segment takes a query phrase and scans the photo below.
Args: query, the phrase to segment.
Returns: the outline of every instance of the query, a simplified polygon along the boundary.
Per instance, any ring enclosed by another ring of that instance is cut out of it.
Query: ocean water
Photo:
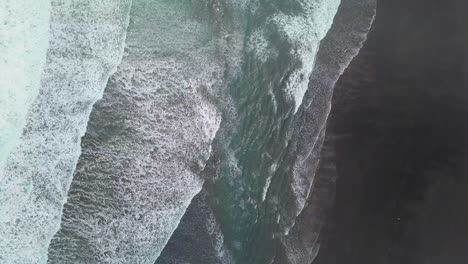
[[[60,228],[49,250],[50,263],[63,263],[73,259],[76,263],[103,262],[124,263],[152,263],[157,259],[193,198],[200,191],[205,178],[216,178],[215,185],[222,195],[211,200],[219,205],[215,210],[226,245],[235,261],[241,263],[260,263],[267,257],[253,252],[261,250],[260,234],[272,234],[267,229],[278,228],[262,223],[269,220],[264,209],[278,211],[274,204],[274,195],[282,195],[270,191],[266,183],[276,172],[275,164],[283,157],[291,135],[288,127],[304,96],[320,41],[326,35],[340,1],[318,1],[307,3],[301,1],[277,2],[193,1],[133,0],[124,56],[118,70],[110,79],[103,100],[95,105],[83,144],[82,155],[77,167]],[[204,169],[212,149],[220,159],[216,174],[207,175]],[[217,131],[217,143],[212,146]],[[268,195],[270,206],[265,206]]]
[[[25,128],[19,123],[17,130],[23,132],[18,144],[4,155],[8,160],[0,178],[0,214],[6,215],[0,223],[0,233],[9,238],[0,242],[0,248],[11,263],[168,263],[185,263],[180,258],[164,254],[165,248],[178,227],[190,229],[183,217],[197,214],[210,241],[199,242],[214,249],[212,263],[266,264],[279,263],[274,253],[284,248],[284,241],[307,203],[323,139],[333,85],[348,62],[356,53],[367,27],[360,25],[374,15],[367,11],[370,0],[346,0],[349,8],[365,18],[354,20],[358,33],[335,39],[333,45],[321,45],[332,25],[341,0],[124,0],[86,1],[52,0],[50,8],[49,46],[38,95],[27,115]],[[333,61],[334,47],[344,55]],[[209,264],[201,258],[197,263]]]
[[[2,54],[0,62],[0,71],[2,75],[0,79],[0,104],[2,108],[0,115],[0,169],[1,171],[10,153],[18,142],[23,128],[26,124],[26,118],[28,111],[39,92],[41,74],[45,63],[49,37],[48,35],[50,15],[50,4],[49,0],[33,1],[9,1],[0,2],[0,44],[2,48]]]
[[[17,23],[5,23],[1,26],[16,25],[11,32],[5,31],[7,36],[17,34],[20,38],[13,37],[17,42],[29,35],[32,39],[32,43],[18,44],[17,52],[21,52],[24,47],[26,52],[12,61],[23,63],[37,60],[34,49],[36,34],[48,32],[48,39],[37,42],[49,42],[42,73],[36,74],[41,64],[15,69],[24,70],[24,74],[13,81],[19,83],[23,82],[33,84],[40,75],[40,87],[27,86],[11,89],[11,94],[22,97],[25,90],[36,95],[23,102],[6,98],[6,110],[1,97],[2,117],[4,111],[10,113],[9,105],[13,103],[17,108],[25,120],[23,128],[16,128],[18,140],[8,153],[4,166],[0,170],[0,263],[46,263],[49,244],[53,236],[60,226],[62,210],[80,151],[80,140],[86,129],[88,119],[92,106],[101,96],[110,73],[119,64],[123,49],[123,42],[128,22],[129,1],[86,1],[54,0],[49,2],[39,1],[14,1],[16,8],[6,11],[11,18],[18,19]],[[19,21],[35,21],[43,14],[51,19],[48,25],[31,25],[24,30]],[[0,57],[12,55],[8,51]],[[1,151],[3,154],[4,148],[2,141]]]
[[[206,177],[214,177],[213,184],[215,192],[211,199],[220,223],[226,245],[233,258],[235,263],[268,263],[272,260],[273,246],[269,241],[280,234],[287,233],[289,216],[283,211],[287,211],[285,187],[288,183],[287,168],[283,167],[292,134],[292,128],[294,116],[301,104],[309,82],[319,45],[332,23],[340,1],[271,1],[267,3],[262,1],[255,3],[256,8],[248,15],[246,26],[246,41],[240,74],[234,78],[229,87],[229,95],[232,100],[225,124],[221,126],[217,143],[218,159],[215,176],[207,173]]]
[[[331,27],[326,36],[320,41],[318,50],[313,50],[312,72],[307,75],[307,89],[299,106],[295,106],[295,97],[290,94],[288,77],[296,70],[303,71],[302,56],[290,56],[297,48],[298,43],[287,38],[282,42],[284,35],[275,32],[279,27],[265,27],[273,30],[262,33],[266,35],[271,34],[270,42],[258,42],[258,30],[252,30],[255,42],[247,35],[247,43],[263,43],[256,49],[248,46],[244,53],[246,57],[241,73],[230,86],[229,92],[233,102],[222,122],[213,146],[214,151],[202,175],[207,179],[201,194],[196,197],[157,263],[161,264],[180,263],[311,263],[319,247],[317,240],[320,230],[322,214],[318,202],[309,200],[320,196],[311,194],[315,171],[321,158],[321,148],[334,85],[343,71],[358,52],[366,36],[375,13],[375,1],[346,0],[342,2]],[[223,246],[211,245],[205,241],[211,236],[217,237]],[[216,221],[213,229],[205,226],[214,213]]]
[[[210,154],[212,141],[221,121],[220,113],[204,94],[209,94],[224,87],[220,57],[216,56],[217,44],[213,36],[213,11],[204,1],[161,1],[133,0],[130,19],[122,62],[109,81],[102,100],[95,105],[82,146],[82,154],[77,166],[64,212],[60,230],[55,236],[49,250],[49,263],[154,263],[176,227],[193,197],[201,190],[203,180],[198,176]]]

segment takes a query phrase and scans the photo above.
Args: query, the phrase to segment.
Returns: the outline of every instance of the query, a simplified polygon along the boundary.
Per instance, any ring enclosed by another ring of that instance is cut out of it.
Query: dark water
[[[409,1],[381,0],[378,5],[376,22],[365,46],[337,85],[330,121],[329,136],[336,136],[335,145],[338,178],[336,190],[336,204],[327,225],[320,252],[314,264],[424,264],[467,263],[468,222],[466,152],[468,97],[467,77],[468,31],[466,18],[467,4],[463,1]]]
[[[259,29],[266,30],[271,51],[276,54],[264,61],[254,52],[246,52],[242,75],[229,87],[233,102],[233,113],[226,111],[213,148],[214,152],[203,173],[207,180],[201,194],[194,199],[157,263],[214,263],[265,264],[309,263],[317,249],[315,242],[322,220],[316,207],[311,207],[296,221],[297,216],[305,205],[319,159],[324,129],[334,84],[343,69],[357,52],[364,40],[375,11],[375,1],[345,0],[339,8],[332,27],[320,45],[313,70],[303,102],[295,115],[294,105],[283,92],[289,78],[313,61],[300,61],[300,54],[291,57],[291,53],[302,52],[299,42],[289,42],[277,32],[278,28],[264,25],[263,12],[286,12],[286,6],[265,3],[250,22],[249,35]],[[306,223],[309,216],[315,217],[312,225]],[[214,228],[206,225],[215,222]],[[288,232],[296,220],[295,227]]]

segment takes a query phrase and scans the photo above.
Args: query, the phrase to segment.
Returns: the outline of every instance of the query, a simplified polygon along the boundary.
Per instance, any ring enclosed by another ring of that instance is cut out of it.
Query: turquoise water
[[[201,194],[194,199],[156,264],[187,263],[266,263],[270,264],[299,263],[312,263],[320,246],[317,239],[320,233],[323,214],[323,190],[312,193],[311,187],[315,179],[316,170],[321,157],[321,146],[324,138],[331,97],[335,83],[361,46],[372,22],[375,10],[375,1],[348,0],[343,1],[327,35],[320,43],[320,51],[313,55],[313,71],[308,82],[308,89],[298,107],[286,91],[291,77],[295,71],[301,71],[304,66],[299,56],[291,56],[299,49],[294,46],[301,42],[293,42],[276,31],[279,27],[275,26],[265,27],[267,19],[246,20],[245,47],[242,68],[229,85],[228,93],[223,97],[232,99],[232,103],[223,113],[223,121],[213,146],[214,151],[203,173],[207,180]],[[260,32],[266,28],[271,29],[270,33]],[[264,34],[273,37],[261,40]],[[272,13],[264,12],[268,18]],[[257,18],[254,12],[251,17]]]
[[[48,0],[28,1],[5,0],[0,3],[0,45],[2,52],[0,59],[0,72],[2,72],[0,79],[0,171],[2,170],[8,156],[19,140],[26,122],[27,114],[34,100],[39,93],[40,79],[45,62],[49,38],[48,34],[50,14],[50,4]]]
[[[101,97],[111,71],[119,64],[123,51],[123,43],[128,22],[129,0],[115,1],[29,0],[21,1],[7,1],[0,2],[0,45],[2,49],[0,56],[0,71],[0,159],[6,158],[4,166],[0,168],[0,239],[0,263],[46,263],[48,247],[53,236],[60,226],[62,209],[80,152],[80,138],[86,131],[87,122],[93,104]],[[7,127],[5,135],[3,119],[7,115]],[[4,87],[5,78],[8,82]]]
[[[273,236],[286,232],[280,223],[289,217],[283,210],[287,188],[289,168],[287,162],[283,163],[292,134],[291,128],[294,115],[299,107],[307,87],[320,41],[330,26],[339,1],[318,1],[306,3],[299,1],[259,1],[250,4],[257,7],[247,16],[245,46],[241,73],[229,84],[229,93],[234,102],[230,113],[235,112],[235,115],[225,115],[225,119],[229,120],[220,131],[220,161],[218,177],[215,181],[216,194],[213,199],[228,247],[231,251],[236,263],[270,263],[274,251]]]
[[[7,172],[9,190],[20,190],[15,194],[8,193],[0,210],[9,211],[8,222],[17,224],[0,226],[8,234],[18,229],[25,231],[0,247],[13,256],[29,263],[43,263],[52,233],[60,227],[49,249],[49,263],[153,263],[176,228],[191,200],[201,189],[205,179],[214,186],[209,199],[223,234],[223,242],[236,264],[254,264],[271,263],[274,237],[287,233],[303,202],[291,187],[289,153],[298,147],[291,144],[294,117],[303,102],[320,43],[330,27],[340,0],[243,0],[153,0],[89,1],[53,0],[51,8],[50,42],[41,90],[19,148],[15,151]],[[94,107],[88,124],[91,106],[101,97],[105,82],[107,86],[102,99]],[[205,170],[206,163],[215,162],[214,170]],[[18,253],[25,248],[33,252],[26,256]],[[41,246],[32,243],[39,236]],[[76,164],[82,143],[80,160]],[[68,194],[72,172],[73,180]]]

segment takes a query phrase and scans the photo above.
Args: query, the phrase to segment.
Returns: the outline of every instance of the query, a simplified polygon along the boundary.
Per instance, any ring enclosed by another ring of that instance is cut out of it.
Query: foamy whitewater
[[[124,38],[128,21],[129,1],[114,2],[110,1],[100,2],[92,0],[79,2],[57,0],[41,4],[37,1],[10,1],[22,6],[5,13],[15,20],[21,14],[26,22],[30,20],[20,13],[29,12],[31,17],[45,13],[44,22],[50,21],[46,64],[42,72],[40,88],[35,99],[28,107],[28,100],[16,102],[17,107],[27,108],[26,121],[23,129],[16,129],[18,140],[12,148],[0,173],[0,259],[2,263],[46,263],[48,247],[51,239],[60,226],[62,209],[67,197],[68,190],[80,151],[80,138],[84,135],[92,105],[101,97],[109,75],[121,59]],[[22,21],[15,21],[10,24],[3,23],[2,27],[18,25]],[[28,32],[17,31],[16,34],[22,37],[29,36]],[[29,51],[25,49],[19,58],[28,56]],[[42,27],[40,26],[29,28],[33,32]],[[35,77],[34,73],[30,76],[26,71],[25,76]],[[21,93],[20,88],[12,94]],[[20,83],[25,77],[17,79]],[[24,47],[21,43],[15,47]]]
[[[0,72],[0,116],[0,264],[96,264],[100,263],[125,264],[181,263],[200,264],[286,264],[272,250],[287,244],[289,257],[294,252],[286,237],[306,205],[315,171],[304,163],[316,164],[308,158],[320,150],[330,103],[329,95],[340,72],[347,66],[334,67],[316,59],[340,5],[340,0],[207,0],[185,1],[163,0],[7,0],[0,2]],[[368,10],[370,5],[352,4],[371,0],[344,0],[352,10]],[[359,50],[360,43],[347,36],[338,46]],[[368,12],[351,24],[361,28],[360,23],[374,14]],[[348,64],[354,53],[342,59]],[[321,87],[321,75],[328,80]]]

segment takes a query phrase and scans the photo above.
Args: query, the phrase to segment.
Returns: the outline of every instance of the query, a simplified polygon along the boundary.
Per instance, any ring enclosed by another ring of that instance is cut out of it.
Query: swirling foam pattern
[[[320,44],[332,24],[341,0],[132,0],[55,0],[19,1],[5,0],[0,11],[0,44],[6,47],[9,55],[1,58],[0,69],[12,74],[0,79],[0,103],[7,106],[0,117],[0,262],[16,264],[68,264],[122,263],[153,264],[163,250],[195,195],[205,186],[209,186],[195,202],[200,211],[197,217],[209,216],[205,227],[216,237],[211,243],[216,250],[212,258],[224,263],[261,264],[274,262],[272,238],[286,236],[305,205],[312,181],[309,166],[303,166],[312,151],[319,152],[329,104],[327,97],[332,81],[321,87],[310,87],[310,77],[314,69],[320,69],[315,64]],[[330,66],[334,79],[340,71]],[[286,251],[289,241],[281,240]]]
[[[176,227],[193,197],[201,190],[203,180],[199,174],[210,155],[212,142],[221,121],[220,113],[210,100],[226,86],[223,76],[225,69],[224,48],[219,35],[223,34],[220,9],[206,1],[134,0],[132,8],[123,61],[109,82],[103,99],[96,104],[83,143],[83,152],[77,168],[62,220],[62,227],[55,237],[49,251],[51,263],[154,263]]]
[[[59,227],[63,206],[80,151],[80,138],[85,132],[92,105],[102,96],[103,90],[110,74],[120,61],[123,49],[123,42],[128,22],[129,0],[114,1],[108,0],[103,1],[85,0],[80,1],[66,0],[52,0],[50,11],[49,46],[38,95],[32,103],[26,117],[26,123],[21,136],[9,154],[4,167],[0,172],[0,263],[23,264],[46,263],[49,242]],[[12,17],[21,19],[21,12],[31,12],[31,17],[24,20],[36,21],[35,15],[42,14],[49,5],[44,1],[16,1],[24,4],[24,9],[19,8],[10,10]],[[31,29],[31,31],[42,30],[40,26]],[[33,70],[30,77],[36,78]]]
[[[18,142],[23,128],[26,123],[26,116],[33,101],[38,94],[40,83],[40,78],[45,63],[48,44],[48,36],[50,9],[49,0],[5,0],[0,3],[0,46],[1,50],[0,59],[0,104],[1,108],[0,117],[0,171],[2,168],[10,152]]]

